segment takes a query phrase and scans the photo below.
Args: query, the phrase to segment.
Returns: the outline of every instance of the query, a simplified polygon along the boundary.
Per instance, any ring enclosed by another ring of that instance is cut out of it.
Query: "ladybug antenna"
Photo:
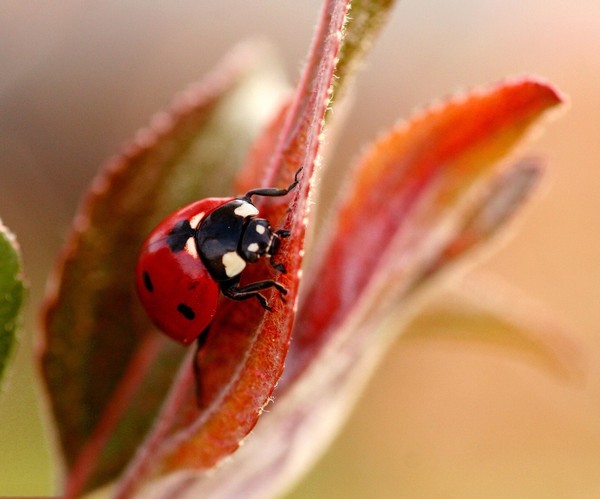
[[[279,197],[287,195],[291,191],[298,185],[299,181],[299,176],[304,167],[300,167],[296,172],[294,177],[294,181],[285,189],[271,188],[261,188],[253,189],[247,192],[242,198],[250,201],[251,196]]]

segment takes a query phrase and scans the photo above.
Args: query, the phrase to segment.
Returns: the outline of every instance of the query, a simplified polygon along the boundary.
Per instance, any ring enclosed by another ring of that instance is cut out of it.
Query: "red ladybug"
[[[299,170],[296,174],[294,181],[287,189],[265,188],[254,189],[237,198],[208,198],[193,203],[173,213],[157,226],[142,246],[136,270],[136,286],[139,297],[149,317],[167,335],[184,344],[189,344],[201,335],[215,315],[220,290],[227,297],[234,300],[256,298],[265,309],[270,310],[267,299],[259,292],[274,287],[282,296],[287,293],[286,288],[273,280],[263,280],[243,286],[239,285],[240,277],[247,264],[256,262],[262,257],[270,258],[271,267],[285,274],[285,268],[271,259],[279,250],[281,239],[289,236],[289,232],[284,230],[273,230],[267,219],[257,218],[259,212],[252,200],[253,196],[284,196],[298,185]]]

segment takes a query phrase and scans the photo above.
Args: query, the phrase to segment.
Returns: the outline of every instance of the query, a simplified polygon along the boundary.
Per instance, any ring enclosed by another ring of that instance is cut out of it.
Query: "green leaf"
[[[361,63],[386,20],[390,9],[394,6],[395,0],[353,0],[347,16],[347,22],[344,29],[344,37],[340,48],[339,59],[336,69],[336,79],[333,85],[333,95],[335,99],[346,82],[359,68]]]
[[[0,222],[0,382],[3,377],[12,351],[14,347],[16,331],[19,324],[19,315],[24,298],[25,288],[23,280],[21,256],[15,236]]]

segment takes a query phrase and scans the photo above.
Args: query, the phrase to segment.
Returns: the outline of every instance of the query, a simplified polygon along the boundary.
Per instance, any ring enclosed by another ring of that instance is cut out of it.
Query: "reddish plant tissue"
[[[236,189],[242,192],[254,187],[287,186],[300,168],[300,185],[284,198],[256,199],[260,215],[291,234],[283,243],[278,258],[288,271],[277,278],[288,290],[286,300],[271,299],[272,312],[265,311],[255,300],[236,302],[222,298],[203,348],[185,350],[163,338],[150,326],[134,297],[133,274],[137,252],[147,232],[169,210],[199,197],[214,196],[210,183],[183,195],[173,177],[198,178],[216,159],[204,157],[200,145],[204,132],[233,150],[227,135],[214,137],[219,107],[257,72],[256,57],[242,48],[203,84],[176,103],[100,173],[82,207],[46,302],[41,363],[68,468],[67,495],[73,497],[116,479],[115,496],[172,497],[179,494],[261,497],[279,492],[313,460],[337,426],[331,422],[342,417],[357,372],[368,376],[368,361],[383,344],[377,328],[427,280],[495,232],[525,200],[540,171],[536,163],[504,167],[498,164],[543,113],[562,100],[550,85],[528,78],[502,83],[448,101],[391,130],[371,146],[356,167],[326,230],[316,234],[318,254],[303,268],[304,244],[314,174],[331,97],[338,97],[341,83],[365,52],[365,42],[377,32],[392,1],[355,1],[349,18],[350,1],[326,0],[303,74],[292,97],[273,103],[273,119],[254,143],[244,167],[237,174]],[[241,284],[271,277],[273,271],[261,263],[246,268]],[[235,452],[255,426],[274,393],[277,399],[243,448]],[[233,183],[230,166],[220,165],[219,176]],[[186,171],[182,165],[192,163],[196,171]],[[299,300],[301,275],[306,286]],[[484,195],[464,197],[475,189]]]

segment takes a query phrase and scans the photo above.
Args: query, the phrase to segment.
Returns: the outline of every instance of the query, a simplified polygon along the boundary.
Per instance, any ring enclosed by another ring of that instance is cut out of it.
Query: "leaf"
[[[291,103],[291,99],[286,99],[267,127],[262,132],[253,145],[247,158],[243,168],[237,174],[235,180],[235,191],[240,193],[248,191],[259,186],[267,187],[264,179],[267,178],[271,159],[279,143],[281,133],[288,118]]]
[[[497,234],[499,228],[505,227],[510,220],[528,199],[538,182],[542,170],[538,160],[529,158],[520,161],[510,167],[497,178],[492,178],[477,189],[475,199],[469,199],[459,214],[459,224],[451,238],[426,265],[421,271],[421,275],[415,278],[413,282],[413,292],[440,270],[446,268],[453,262],[475,247],[479,247],[486,241]]]
[[[509,150],[543,112],[561,102],[558,94],[549,86],[525,79],[469,94],[462,99],[454,99],[394,130],[375,143],[362,160],[336,219],[338,223],[321,232],[332,234],[332,240],[322,242],[317,259],[305,271],[308,288],[300,306],[284,373],[274,393],[275,402],[232,461],[213,471],[210,481],[200,482],[196,475],[183,473],[171,482],[161,482],[163,492],[176,483],[186,491],[202,492],[206,496],[261,498],[279,495],[317,458],[333,437],[380,358],[407,317],[405,305],[420,280],[461,232],[478,234],[464,251],[490,236],[520,204],[533,184],[524,180],[529,174],[513,172],[531,167],[520,165],[504,178],[497,179],[495,161]],[[473,185],[483,180],[486,188],[471,200]],[[450,216],[452,230],[440,230]],[[355,284],[361,279],[365,280],[363,287]],[[456,252],[451,261],[464,253]]]
[[[396,0],[353,0],[348,15],[348,20],[344,28],[344,36],[342,45],[340,49],[339,60],[336,70],[336,77],[333,88],[333,99],[337,99],[348,78],[356,72],[374,40],[386,21],[389,12]]]
[[[25,288],[20,251],[15,237],[0,220],[0,383],[5,372],[16,340],[16,331],[19,324],[19,315],[24,300]]]
[[[308,277],[319,276],[311,284],[300,307],[299,316],[282,390],[300,373],[337,331],[360,328],[359,322],[387,316],[387,308],[396,306],[400,296],[406,296],[418,276],[456,235],[464,218],[460,205],[476,183],[494,174],[496,162],[506,154],[544,112],[562,100],[553,88],[539,81],[527,78],[501,84],[486,90],[481,89],[437,107],[394,129],[373,144],[361,160],[335,218],[337,225],[324,231],[333,234],[332,239],[320,253],[322,257]],[[361,312],[349,313],[358,307],[364,307]],[[355,321],[354,326],[347,328],[350,321]]]
[[[238,49],[205,82],[190,89],[177,98],[169,110],[154,117],[149,127],[140,131],[122,153],[107,164],[96,178],[81,207],[48,293],[43,318],[45,330],[40,360],[69,473],[68,492],[73,495],[109,480],[123,469],[152,423],[184,353],[183,349],[155,333],[137,302],[133,282],[135,263],[140,246],[150,229],[163,217],[175,208],[198,198],[226,192],[234,170],[238,165],[250,141],[266,118],[264,113],[278,104],[281,85],[262,48],[245,46]]]
[[[475,275],[461,281],[455,288],[438,296],[410,321],[401,337],[402,341],[425,341],[430,340],[460,342],[474,345],[478,344],[521,357],[549,371],[557,377],[570,381],[583,380],[583,352],[571,333],[561,326],[548,310],[520,292],[496,280]]]
[[[285,265],[288,272],[277,279],[288,289],[285,304],[274,299],[272,312],[266,313],[254,300],[237,303],[223,301],[213,321],[207,341],[196,360],[202,389],[203,408],[196,414],[190,413],[196,393],[191,373],[191,360],[184,366],[160,417],[160,423],[143,446],[121,482],[117,493],[128,497],[151,477],[167,475],[164,483],[172,483],[172,473],[178,470],[204,470],[212,468],[237,448],[256,423],[281,374],[290,340],[299,281],[310,185],[309,179],[313,173],[340,41],[340,34],[348,5],[346,1],[330,0],[325,2],[322,15],[301,81],[284,122],[262,185],[288,185],[296,172],[301,167],[301,182],[293,192],[291,203],[286,199],[272,198],[257,204],[266,219],[283,221],[278,225],[291,232],[278,255],[278,260]],[[191,487],[197,496],[204,485],[202,474],[196,474],[196,479],[180,484],[179,495]],[[266,277],[265,269],[258,266],[244,272],[249,282]],[[153,483],[150,488],[155,491],[163,485]],[[142,496],[150,494],[151,490],[143,489]]]
[[[350,8],[344,26],[331,93],[331,101],[327,111],[327,120],[333,101],[337,100],[350,79],[356,72],[378,33],[382,28],[387,18],[389,11],[394,4],[396,0],[355,0],[350,3]],[[286,120],[291,102],[286,100],[282,105],[280,110],[255,144],[244,168],[240,172],[236,179],[236,192],[244,192],[259,185],[266,185],[267,171],[270,160],[275,156],[274,152]]]

